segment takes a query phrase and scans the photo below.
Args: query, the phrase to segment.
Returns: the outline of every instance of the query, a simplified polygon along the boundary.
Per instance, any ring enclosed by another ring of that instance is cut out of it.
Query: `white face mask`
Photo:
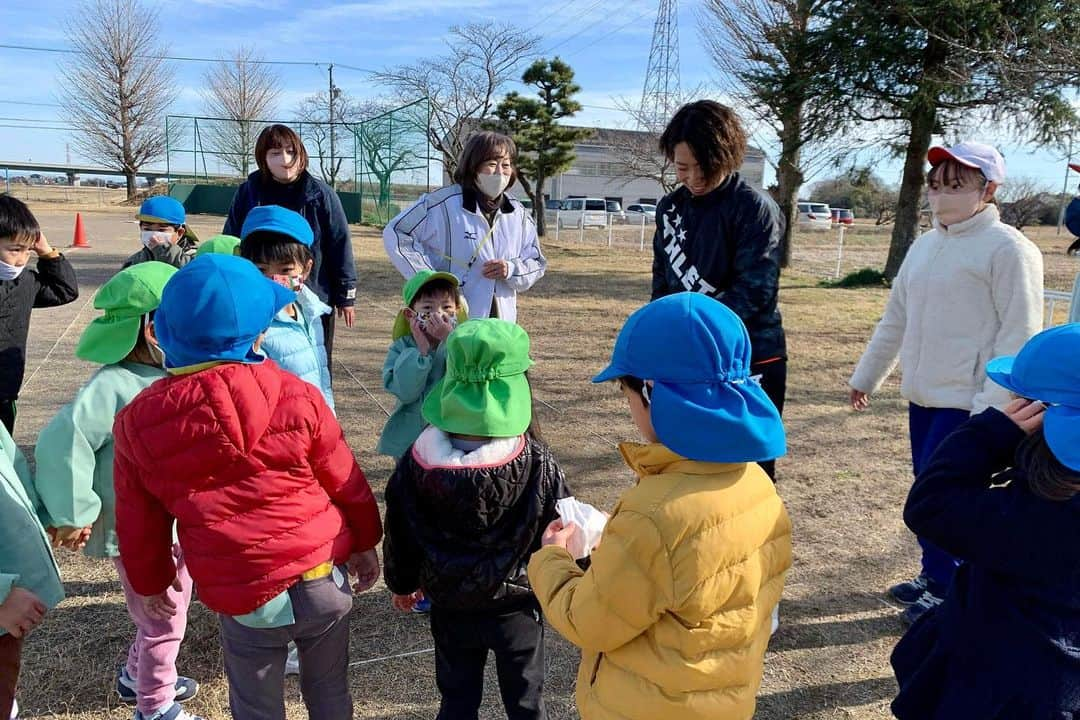
[[[144,230],[140,232],[142,245],[147,248],[152,248],[161,245],[167,246],[171,245],[172,239],[171,233],[160,231]]]
[[[928,191],[928,201],[934,216],[942,225],[949,226],[959,223],[971,218],[979,211],[984,192],[983,188],[969,192],[956,194],[933,191]]]
[[[505,175],[498,173],[491,174],[485,173],[479,173],[476,177],[477,187],[488,197],[492,199],[497,199],[505,190],[511,181],[511,176]]]
[[[165,354],[163,349],[158,345],[153,342],[147,341],[146,345],[150,354],[163,370],[165,368]],[[152,322],[151,315],[148,313],[143,316],[141,332],[145,332],[145,328]]]
[[[14,280],[21,274],[25,266],[16,266],[0,261],[0,281]]]

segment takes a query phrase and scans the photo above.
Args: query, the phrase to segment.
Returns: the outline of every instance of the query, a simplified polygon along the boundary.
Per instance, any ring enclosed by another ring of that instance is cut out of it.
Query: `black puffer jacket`
[[[557,516],[555,501],[571,494],[549,447],[528,437],[500,441],[504,456],[494,463],[484,454],[492,445],[465,456],[466,466],[448,458],[449,442],[442,432],[430,427],[398,464],[386,488],[386,515],[383,554],[385,581],[393,593],[407,594],[421,588],[434,604],[450,610],[489,610],[513,607],[533,597],[526,573],[530,555],[538,549],[546,525]]]
[[[775,202],[751,186],[737,173],[727,178],[718,188],[702,196],[694,196],[683,186],[662,199],[657,206],[654,245],[652,300],[683,291],[700,292],[716,298],[734,311],[746,325],[751,341],[753,362],[787,356],[786,342],[780,313],[777,306],[779,279],[779,243],[784,222]]]
[[[64,255],[58,255],[54,258],[38,258],[35,269],[26,269],[14,280],[0,281],[0,400],[16,400],[23,381],[25,369],[27,339],[32,309],[64,305],[78,298],[78,285],[74,269]]]

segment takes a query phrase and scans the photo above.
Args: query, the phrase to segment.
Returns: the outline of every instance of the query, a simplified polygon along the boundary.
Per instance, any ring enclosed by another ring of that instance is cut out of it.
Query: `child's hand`
[[[555,545],[564,549],[568,549],[572,542],[576,540],[580,544],[584,542],[579,538],[574,538],[575,534],[580,534],[581,530],[577,525],[572,523],[564,525],[561,519],[556,518],[548,525],[543,534],[541,540],[542,546]]]
[[[48,241],[44,233],[43,232],[39,232],[37,237],[31,248],[39,257],[53,253],[54,249]]]
[[[145,611],[148,616],[154,619],[162,621],[167,621],[177,614],[177,606],[168,596],[167,590],[156,595],[148,596],[140,596]],[[171,587],[178,592],[182,591],[182,585],[179,577],[174,579]]]
[[[424,331],[420,326],[420,320],[418,315],[410,309],[406,309],[406,317],[408,320],[411,332],[418,349],[422,355],[426,355],[430,352],[431,344]]]
[[[857,411],[863,411],[870,405],[869,394],[853,388],[850,393],[850,404],[853,409]]]
[[[52,540],[52,544],[54,548],[61,547],[74,551],[78,551],[84,548],[91,534],[91,527],[80,528],[64,526],[57,528],[49,528],[49,533]]]
[[[392,604],[395,609],[407,612],[412,610],[416,604],[424,599],[424,594],[420,589],[415,592],[405,595],[392,594]]]
[[[380,574],[380,567],[377,554],[374,548],[364,552],[352,554],[347,563],[349,573],[358,579],[353,587],[354,593],[361,593],[372,587],[378,579]]]
[[[17,639],[26,635],[42,621],[47,609],[34,593],[19,587],[13,587],[8,595],[7,599],[0,605],[0,627]]]
[[[1023,398],[1018,398],[1008,404],[1002,412],[1011,420],[1026,434],[1031,435],[1042,426],[1046,407],[1043,403]]]
[[[449,319],[440,312],[432,314],[428,321],[427,332],[433,337],[441,343],[447,338],[454,328]]]

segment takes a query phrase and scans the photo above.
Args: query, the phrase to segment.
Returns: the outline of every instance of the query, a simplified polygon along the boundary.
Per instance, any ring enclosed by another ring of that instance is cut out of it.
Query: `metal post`
[[[840,223],[839,230],[839,235],[838,254],[835,275],[835,280],[840,278],[843,247],[844,235],[846,226]]]
[[[5,193],[10,194],[10,168],[5,168]]]
[[[333,81],[333,64],[329,63],[329,112],[330,134],[330,187],[334,188],[336,179],[335,162],[335,142],[334,119],[334,109],[335,89]]]
[[[165,122],[165,134],[166,156],[166,175],[167,177],[171,176],[170,167],[170,140],[169,117],[167,114]]]
[[[613,217],[611,213],[608,213],[607,217],[608,221],[608,241],[607,246],[611,249],[612,245]]]
[[[579,225],[579,243],[583,244],[584,234],[584,228],[585,224],[584,222],[585,214],[584,203],[578,223]]]
[[[430,137],[432,114],[430,98],[427,98],[427,125],[425,129],[425,143],[427,147],[425,149],[427,181],[426,188],[426,192],[431,192],[431,165],[430,148],[431,144]]]
[[[560,216],[561,212],[561,208],[557,208],[556,211],[556,223],[555,221],[556,226],[555,241],[558,242],[559,238],[559,233],[561,225]]]
[[[641,215],[640,242],[639,251],[644,252],[644,246],[645,226],[646,216],[643,211]]]

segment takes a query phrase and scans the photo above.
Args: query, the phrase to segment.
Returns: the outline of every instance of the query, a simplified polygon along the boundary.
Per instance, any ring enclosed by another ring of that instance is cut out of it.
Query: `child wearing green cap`
[[[240,238],[230,235],[220,234],[211,237],[200,243],[195,253],[196,257],[209,253],[231,255],[239,254]]]
[[[165,263],[150,260],[120,271],[100,288],[94,299],[94,307],[104,313],[87,326],[75,351],[78,358],[102,365],[68,404],[63,407],[41,431],[35,449],[37,471],[35,485],[54,543],[73,549],[84,548],[89,557],[112,560],[118,570],[136,631],[125,665],[119,668],[116,689],[122,701],[136,704],[136,718],[152,718],[155,712],[195,696],[199,684],[176,674],[175,659],[186,629],[186,611],[173,623],[159,623],[145,615],[126,578],[120,556],[116,532],[116,507],[113,478],[113,425],[116,414],[149,385],[166,376],[163,366],[164,356],[153,334],[153,318],[164,288],[177,269]],[[177,573],[182,582],[180,594],[190,601],[191,583],[178,545],[174,545]]]
[[[421,413],[421,405],[428,392],[444,376],[446,367],[446,339],[458,323],[468,320],[468,309],[460,291],[458,278],[450,273],[421,270],[405,283],[402,292],[405,307],[399,312],[393,327],[393,340],[384,363],[382,374],[384,388],[397,398],[397,404],[383,428],[377,448],[378,452],[398,459],[407,452],[427,424]]]
[[[159,195],[151,197],[143,202],[136,217],[139,225],[142,249],[130,256],[123,264],[122,268],[149,261],[160,261],[178,268],[184,266],[196,256],[198,239],[194,233],[186,224],[186,211],[180,202],[171,197]]]
[[[383,549],[385,578],[396,608],[407,611],[423,596],[432,599],[431,630],[436,646],[436,679],[441,695],[440,718],[476,718],[482,696],[483,670],[489,650],[495,654],[501,694],[509,718],[545,718],[542,693],[544,676],[543,621],[525,571],[530,555],[539,548],[542,530],[557,514],[556,501],[571,496],[557,462],[533,425],[531,393],[525,371],[531,366],[528,335],[518,325],[498,318],[464,322],[446,340],[446,373],[422,402],[423,416],[430,424],[399,462],[386,488],[386,517]]]

